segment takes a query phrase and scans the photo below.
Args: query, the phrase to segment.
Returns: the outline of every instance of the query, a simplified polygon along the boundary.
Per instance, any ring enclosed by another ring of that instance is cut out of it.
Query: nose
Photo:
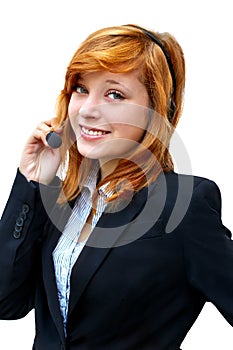
[[[95,98],[95,100],[90,97],[86,99],[85,104],[84,102],[79,110],[79,115],[84,118],[99,118],[100,116],[100,103],[97,102]]]

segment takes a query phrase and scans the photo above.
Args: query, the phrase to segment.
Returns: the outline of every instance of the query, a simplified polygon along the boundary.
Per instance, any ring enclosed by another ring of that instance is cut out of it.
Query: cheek
[[[75,120],[73,111],[71,105],[69,105],[68,108],[68,115],[70,123],[72,127],[73,128],[74,128],[74,124]]]
[[[76,94],[74,93],[72,93],[69,103],[68,108],[68,114],[70,118],[78,115],[79,111],[81,107],[80,102],[78,99]]]
[[[73,97],[71,95],[71,98],[68,107],[68,115],[70,122],[71,125],[74,131],[77,127],[78,119],[78,112],[80,108],[76,102],[75,102]]]
[[[74,114],[75,116],[75,111],[76,109],[74,104],[71,99],[70,102],[68,106],[68,115],[70,119],[73,118]]]
[[[136,142],[140,142],[142,139],[146,129],[139,127],[127,125],[118,125],[117,130],[118,137],[127,140],[131,140]]]
[[[134,141],[138,142],[142,140],[144,134],[147,129],[148,121],[148,117],[145,116],[141,114],[140,116],[135,115],[134,118],[133,118],[129,120],[128,118],[128,125],[122,126],[122,132],[125,136],[127,138]]]
[[[144,106],[138,105],[129,104],[124,110],[124,111],[125,112],[120,115],[120,120],[118,116],[118,118],[119,122],[129,126],[136,129],[141,129],[145,130],[147,128],[148,122],[148,108]]]

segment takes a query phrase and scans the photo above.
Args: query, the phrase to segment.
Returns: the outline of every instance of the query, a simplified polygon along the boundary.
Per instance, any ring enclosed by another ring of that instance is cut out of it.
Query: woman
[[[210,300],[233,326],[233,275],[231,267],[233,263],[233,248],[230,231],[221,224],[221,202],[219,188],[209,179],[175,174],[168,144],[181,115],[185,80],[185,67],[182,49],[173,36],[167,33],[154,33],[134,25],[127,25],[102,29],[90,35],[80,46],[68,66],[64,87],[58,99],[56,118],[41,123],[32,134],[25,146],[12,190],[1,220],[0,231],[0,315],[3,320],[23,317],[34,308],[36,321],[36,334],[33,350],[82,349],[138,349],[177,350],[206,302]],[[62,146],[56,143],[61,136]],[[56,136],[55,143],[50,141]]]

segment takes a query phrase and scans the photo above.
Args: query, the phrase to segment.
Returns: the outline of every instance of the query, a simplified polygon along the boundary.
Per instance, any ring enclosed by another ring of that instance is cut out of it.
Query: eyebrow
[[[123,86],[123,89],[124,87],[127,91],[131,91],[128,89],[129,88],[125,86],[125,85],[118,81],[112,79],[108,79],[107,78],[106,83],[119,85]]]
[[[111,79],[107,79],[106,81],[107,83],[111,83],[120,84],[119,82]]]
[[[122,86],[126,91],[130,92],[130,90],[127,86],[120,82],[116,80],[112,79],[107,79],[105,82],[109,84],[113,84]],[[83,78],[80,74],[77,80],[77,82],[85,84],[85,78]]]

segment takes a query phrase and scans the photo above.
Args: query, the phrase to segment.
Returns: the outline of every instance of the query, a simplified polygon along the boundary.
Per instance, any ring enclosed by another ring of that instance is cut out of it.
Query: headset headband
[[[155,37],[152,33],[143,28],[139,26],[133,25],[129,24],[131,25],[125,25],[128,26],[133,27],[138,29],[142,31],[145,34],[154,42],[159,46],[163,53],[166,59],[169,69],[172,79],[173,86],[171,95],[170,100],[170,111],[168,117],[168,118],[171,123],[176,109],[176,106],[174,100],[174,95],[176,88],[176,80],[175,73],[171,58],[168,52],[165,47],[159,39]]]

